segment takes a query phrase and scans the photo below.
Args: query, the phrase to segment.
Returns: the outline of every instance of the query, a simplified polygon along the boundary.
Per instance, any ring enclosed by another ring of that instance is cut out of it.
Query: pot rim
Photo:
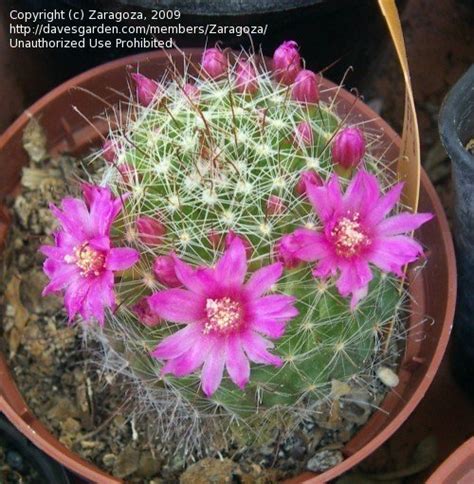
[[[422,171],[421,182],[431,206],[437,217],[439,237],[446,255],[447,298],[442,320],[442,328],[424,377],[404,406],[377,435],[372,435],[367,443],[362,438],[362,444],[340,464],[322,474],[304,473],[286,482],[322,483],[333,479],[351,468],[369,455],[394,433],[408,417],[425,394],[437,371],[446,348],[453,320],[456,295],[456,270],[453,245],[447,220],[440,201],[426,174]],[[40,448],[66,466],[83,477],[98,482],[121,482],[83,459],[59,443],[33,415],[22,398],[10,372],[5,358],[0,353],[0,408],[16,427]],[[45,95],[22,114],[4,133],[0,138],[0,154],[18,132],[22,130],[31,117],[37,115],[50,101],[98,75],[131,65],[135,67],[146,61],[164,61],[173,50],[166,53],[162,51],[149,52],[118,59],[96,67],[68,80]],[[377,120],[379,128],[386,132],[398,144],[401,140],[391,127],[365,104],[357,102],[358,112],[366,119]],[[184,49],[186,55],[199,56],[202,52],[202,48]],[[341,88],[341,93],[348,99],[354,99],[353,95]],[[324,80],[325,85],[330,88],[337,87],[332,82]],[[362,431],[370,426],[370,421],[362,427]],[[9,186],[10,191],[15,187]],[[381,413],[376,411],[374,416]]]

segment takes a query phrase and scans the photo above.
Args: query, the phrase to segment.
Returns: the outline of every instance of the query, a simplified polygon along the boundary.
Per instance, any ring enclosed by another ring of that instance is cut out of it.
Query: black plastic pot
[[[468,142],[474,138],[474,64],[454,86],[444,100],[439,117],[439,128],[442,142],[452,162],[452,169],[455,193],[455,227],[454,234],[457,257],[458,273],[458,293],[453,335],[453,368],[455,376],[459,382],[474,400],[474,155],[464,148]]]
[[[28,441],[24,435],[11,425],[9,421],[0,415],[0,444],[3,448],[5,452],[6,460],[10,468],[21,476],[29,470],[31,475],[28,480],[22,481],[18,476],[18,482],[32,482],[35,484],[68,484],[71,482],[64,468]],[[1,473],[0,475],[0,482],[3,482]]]

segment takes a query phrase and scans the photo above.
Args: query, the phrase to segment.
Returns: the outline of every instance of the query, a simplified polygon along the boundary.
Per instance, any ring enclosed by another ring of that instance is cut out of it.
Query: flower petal
[[[301,247],[295,251],[295,257],[303,261],[314,261],[326,256],[330,253],[325,236],[322,234],[314,231],[303,229],[295,231],[295,236],[298,232],[299,243]],[[305,233],[303,237],[303,230],[305,230]]]
[[[379,223],[393,208],[396,204],[399,201],[404,184],[405,183],[401,182],[392,187],[385,195],[380,198],[375,206],[369,211],[365,215],[365,220],[367,224],[371,225],[375,225]]]
[[[413,239],[407,236],[398,235],[391,237],[382,237],[377,239],[375,244],[373,244],[372,250],[369,256],[369,261],[373,263],[383,271],[388,272],[392,272],[401,277],[402,275],[402,268],[407,264],[416,260],[423,252],[421,245]]]
[[[201,326],[197,324],[195,325],[189,325],[168,336],[161,341],[151,354],[154,357],[158,359],[174,359],[179,357],[189,350],[192,347],[197,347],[201,348],[202,332]],[[203,354],[207,354],[204,351]]]
[[[178,377],[184,376],[194,372],[198,368],[202,365],[207,354],[206,350],[201,345],[195,344],[179,356],[166,362],[162,369],[162,374],[166,374],[170,373]]]
[[[257,319],[262,318],[267,318],[271,317],[275,319],[288,319],[288,314],[297,315],[297,310],[292,306],[295,301],[294,296],[275,294],[262,297],[249,303],[249,309],[253,317]]]
[[[226,354],[225,347],[220,340],[213,345],[213,347],[208,352],[202,371],[201,378],[202,388],[205,395],[209,397],[216,391],[222,381],[225,362],[226,360]]]
[[[423,224],[433,218],[433,215],[429,213],[420,213],[416,214],[402,213],[388,218],[381,222],[378,227],[379,233],[383,236],[390,236],[397,235],[415,230]]]
[[[216,280],[220,282],[223,285],[238,286],[242,284],[247,270],[247,264],[245,247],[241,239],[236,236],[232,241],[224,254],[217,263],[215,270]]]
[[[69,321],[71,321],[77,313],[81,311],[82,308],[89,289],[89,285],[87,279],[81,276],[77,276],[71,280],[69,285],[67,286],[64,297],[64,304],[69,317]]]
[[[197,268],[195,269],[178,258],[175,254],[170,254],[173,257],[175,274],[179,281],[189,290],[196,293],[205,295],[211,293],[215,286],[215,281],[213,275],[213,271],[211,271],[206,268]]]
[[[94,317],[102,327],[104,323],[105,315],[104,311],[107,308],[112,308],[115,304],[115,296],[113,288],[114,280],[113,272],[105,271],[103,274],[89,281],[89,288],[81,309],[81,315],[86,321]]]
[[[344,204],[345,210],[365,212],[369,211],[378,203],[380,192],[380,187],[377,178],[373,175],[364,170],[359,170],[351,181],[344,195]]]
[[[118,271],[125,270],[131,267],[138,261],[139,257],[139,253],[135,249],[129,248],[114,248],[110,250],[107,256],[106,263],[106,269],[113,271]]]
[[[332,175],[328,182],[324,186],[320,187],[310,183],[306,183],[306,191],[313,207],[319,216],[322,222],[326,222],[333,215],[335,207],[342,207],[342,196],[339,181],[337,175]]]
[[[254,330],[264,335],[274,339],[278,339],[284,334],[285,330],[286,320],[279,320],[268,318],[258,318],[251,321],[250,327]],[[297,315],[297,311],[295,308],[296,313]]]
[[[205,299],[204,297],[190,291],[178,288],[173,288],[156,293],[150,296],[148,300],[151,309],[162,318],[171,321],[179,323],[189,323],[201,320],[205,317]]]
[[[226,367],[230,377],[232,380],[239,388],[244,389],[250,378],[250,364],[241,346],[240,337],[230,337],[227,342],[226,357]]]
[[[245,286],[247,290],[251,293],[254,298],[259,296],[271,288],[272,285],[276,283],[281,276],[283,271],[283,265],[280,263],[274,263],[274,264],[263,267],[255,272],[248,281]]]
[[[349,261],[340,267],[341,273],[336,283],[336,286],[342,296],[346,296],[367,286],[373,277],[373,275],[367,262],[365,259],[357,259],[355,260]]]
[[[242,346],[249,359],[255,363],[273,365],[278,367],[282,366],[283,362],[281,358],[268,352],[268,348],[273,348],[273,344],[255,332],[249,331],[241,336]]]
[[[56,292],[61,290],[68,286],[75,277],[80,277],[78,269],[76,265],[63,263],[53,259],[46,259],[43,264],[43,270],[51,279],[50,283],[43,289],[42,295],[44,296],[53,292]]]

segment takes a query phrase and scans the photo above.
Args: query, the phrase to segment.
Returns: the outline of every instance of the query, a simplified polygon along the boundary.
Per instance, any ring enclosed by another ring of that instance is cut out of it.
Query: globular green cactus
[[[194,266],[213,265],[223,252],[229,232],[246,240],[250,273],[277,260],[277,245],[282,237],[301,227],[316,229],[322,226],[299,182],[303,173],[311,173],[326,182],[335,169],[331,154],[331,142],[344,125],[332,104],[295,100],[290,86],[276,81],[274,72],[243,54],[219,76],[201,75],[168,76],[168,80],[150,85],[153,93],[147,103],[131,100],[128,120],[110,133],[107,148],[95,156],[108,159],[100,181],[116,194],[129,193],[124,209],[114,225],[114,236],[136,247],[141,254],[139,262],[115,283],[119,306],[107,319],[104,329],[90,328],[103,342],[108,365],[127,372],[137,384],[136,391],[156,415],[159,427],[168,433],[197,434],[196,423],[219,419],[219,429],[229,426],[246,438],[252,438],[262,431],[262,422],[296,421],[312,412],[316,403],[330,397],[333,380],[345,382],[370,373],[380,353],[384,330],[400,318],[403,297],[399,291],[400,280],[376,270],[366,298],[354,310],[336,288],[334,278],[320,279],[314,277],[308,264],[290,265],[271,291],[296,296],[299,315],[288,324],[284,336],[276,341],[274,353],[284,358],[283,367],[252,365],[250,380],[244,390],[238,389],[226,375],[218,390],[209,398],[201,391],[199,371],[181,378],[160,374],[163,363],[149,355],[158,343],[177,330],[175,325],[165,321],[152,325],[143,324],[132,309],[142,298],[166,287],[153,276],[153,263],[156,257],[172,253]],[[155,245],[143,240],[136,220],[145,216],[158,220],[162,230]],[[251,63],[256,89],[238,89],[238,69],[242,62]],[[388,187],[384,162],[365,152],[365,168],[376,175],[384,186]],[[369,144],[376,138],[366,133]]]

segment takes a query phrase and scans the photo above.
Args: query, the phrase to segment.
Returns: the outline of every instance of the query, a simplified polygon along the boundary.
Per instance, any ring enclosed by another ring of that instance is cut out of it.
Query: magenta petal
[[[40,245],[39,251],[46,256],[50,258],[59,260],[64,261],[64,257],[70,254],[70,251],[66,248],[55,246],[46,245],[42,245],[41,247]]]
[[[258,270],[254,273],[246,284],[246,289],[255,297],[259,296],[271,288],[272,285],[276,283],[281,276],[283,271],[283,265],[280,263],[276,263],[264,267]]]
[[[76,265],[72,265],[59,262],[53,259],[48,259],[44,262],[43,267],[44,271],[51,279],[50,283],[43,289],[43,296],[63,289],[68,286],[75,277],[79,277],[79,271]]]
[[[212,291],[215,286],[215,283],[212,272],[206,268],[200,268],[194,269],[189,265],[185,263],[173,254],[172,255],[175,266],[174,266],[175,273],[179,281],[188,289],[193,292],[200,294],[205,295]]]
[[[364,286],[359,289],[355,290],[352,294],[351,302],[350,307],[352,311],[354,311],[360,301],[367,296],[368,292],[368,285]]]
[[[85,320],[94,318],[98,321],[100,325],[103,325],[105,316],[104,312],[106,308],[112,308],[115,304],[115,295],[113,289],[114,277],[112,272],[107,271],[89,283],[89,289],[80,312]]]
[[[62,200],[61,205],[64,215],[73,225],[75,229],[70,231],[73,233],[77,231],[79,226],[87,234],[89,234],[92,226],[92,220],[90,216],[86,205],[84,201],[79,199],[66,197]]]
[[[71,280],[69,285],[66,289],[64,297],[64,304],[68,314],[70,322],[77,313],[81,310],[83,305],[89,289],[89,285],[86,279],[80,276],[78,276]]]
[[[70,235],[74,234],[74,237],[77,237],[78,240],[83,240],[86,236],[85,232],[83,227],[79,225],[77,220],[70,216],[71,214],[66,215],[53,204],[50,204],[50,209],[52,213],[60,223],[65,231]]]
[[[280,317],[280,314],[286,310],[292,308],[292,304],[295,302],[295,298],[291,296],[277,294],[275,295],[270,295],[262,297],[252,302],[250,306],[252,312],[256,318],[267,317],[271,316],[276,318]]]
[[[205,299],[204,297],[190,291],[178,288],[173,288],[156,293],[149,297],[148,300],[150,307],[154,312],[164,319],[179,323],[189,323],[201,320],[205,317]]]
[[[308,232],[304,239],[301,239],[301,244],[300,248],[295,251],[295,257],[303,261],[314,261],[328,255],[329,251],[328,252],[327,242],[325,236],[320,233],[313,231],[306,231]],[[310,232],[312,234],[310,237]]]
[[[250,374],[250,364],[241,346],[240,338],[236,337],[232,337],[227,340],[226,363],[226,367],[231,379],[239,388],[244,389],[249,380]]]
[[[368,285],[373,276],[369,266],[366,260],[362,259],[348,262],[343,266],[341,268],[341,273],[336,283],[336,286],[342,296],[346,296]]]
[[[182,355],[192,347],[197,347],[201,348],[200,342],[202,338],[202,328],[197,324],[195,325],[189,325],[167,337],[163,339],[153,351],[151,355],[158,359],[174,359]]]
[[[382,270],[386,272],[392,272],[402,277],[402,268],[407,264],[414,261],[423,253],[423,249],[419,243],[407,236],[400,235],[396,236],[379,238],[374,246],[368,259]]]
[[[335,275],[337,271],[337,262],[332,256],[327,256],[320,261],[312,271],[313,276],[317,278],[325,278],[331,275]]]
[[[201,379],[202,387],[204,394],[209,397],[216,391],[222,381],[225,362],[226,360],[226,354],[225,347],[221,341],[216,342],[207,355],[202,371]]]
[[[415,230],[423,224],[433,218],[433,215],[429,213],[420,213],[416,214],[402,213],[388,218],[381,222],[378,228],[379,231],[382,236],[390,236],[397,235]]]
[[[364,170],[359,170],[351,181],[344,195],[344,205],[346,210],[366,212],[372,209],[378,202],[380,191],[380,187],[377,178],[373,175]]]
[[[135,249],[129,248],[115,248],[110,250],[107,256],[106,263],[106,269],[113,271],[118,271],[125,270],[131,267],[138,261],[139,257],[139,253]]]
[[[247,264],[245,247],[241,239],[236,236],[232,241],[224,254],[217,263],[215,268],[216,280],[222,283],[222,285],[227,285],[238,286],[242,284],[247,270]]]
[[[260,318],[252,321],[251,326],[252,329],[262,334],[271,338],[276,339],[280,338],[284,334],[285,328],[285,321],[277,320],[269,318],[268,319]]]
[[[377,224],[391,211],[398,201],[399,201],[404,184],[405,183],[401,182],[392,187],[384,196],[380,198],[375,207],[370,211],[366,215],[365,219],[368,224],[373,225]]]
[[[249,359],[255,363],[262,364],[270,364],[278,367],[282,366],[283,362],[281,358],[268,352],[268,348],[273,348],[273,344],[253,331],[250,331],[241,337],[242,346]]]
[[[166,362],[162,369],[162,374],[166,374],[170,373],[178,377],[184,376],[192,373],[203,364],[206,354],[201,346],[195,345],[183,353],[179,356]]]

